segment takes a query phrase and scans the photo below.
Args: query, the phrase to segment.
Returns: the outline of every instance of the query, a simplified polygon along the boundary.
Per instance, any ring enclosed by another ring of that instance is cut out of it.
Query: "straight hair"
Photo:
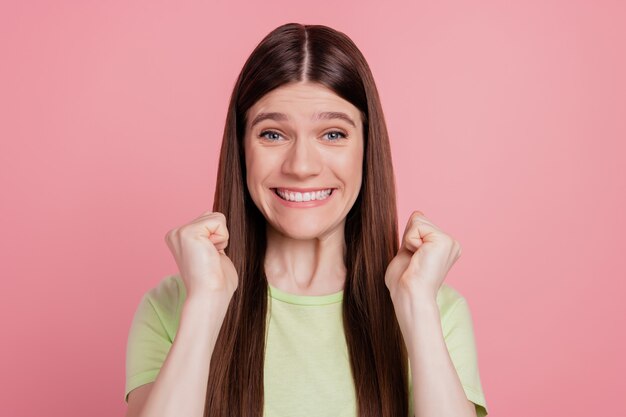
[[[357,415],[361,417],[388,417],[407,416],[409,399],[407,351],[384,278],[387,266],[398,250],[397,212],[393,168],[388,135],[379,96],[368,63],[348,35],[326,26],[289,23],[278,27],[263,38],[246,61],[234,86],[227,113],[220,153],[213,208],[226,216],[230,244],[225,250],[237,270],[239,282],[230,302],[211,357],[204,417],[263,417],[264,381],[263,372],[265,352],[268,284],[264,269],[266,246],[266,220],[252,200],[246,185],[244,141],[248,110],[267,93],[283,85],[305,81],[318,83],[359,108],[362,117],[364,138],[363,179],[358,197],[347,215],[344,232],[346,248],[344,255],[346,274],[342,307],[343,325],[357,401]]]

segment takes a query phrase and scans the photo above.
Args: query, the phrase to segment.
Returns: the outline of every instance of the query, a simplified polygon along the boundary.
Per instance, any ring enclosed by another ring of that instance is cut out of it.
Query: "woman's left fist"
[[[416,296],[423,296],[430,297],[435,301],[439,289],[451,267],[461,255],[461,246],[455,239],[443,232],[431,222],[419,211],[414,211],[408,221],[398,253],[388,265],[385,276],[385,282],[393,300],[403,300],[407,298],[412,299]]]

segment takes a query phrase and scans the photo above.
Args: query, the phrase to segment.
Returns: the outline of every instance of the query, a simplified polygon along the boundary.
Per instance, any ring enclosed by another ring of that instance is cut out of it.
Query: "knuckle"
[[[418,260],[416,260],[412,258],[409,262],[409,264],[407,268],[407,272],[412,275],[415,275],[419,273],[420,269],[420,267],[417,261]]]
[[[170,242],[172,240],[174,233],[175,235],[176,229],[171,229],[165,234],[165,238],[164,236],[166,242]]]
[[[191,225],[186,225],[179,228],[177,234],[179,237],[180,238],[188,238],[192,237],[193,233],[193,228],[189,226]]]
[[[462,247],[458,241],[453,239],[452,244],[453,251],[456,253],[457,258],[461,255],[462,251]]]

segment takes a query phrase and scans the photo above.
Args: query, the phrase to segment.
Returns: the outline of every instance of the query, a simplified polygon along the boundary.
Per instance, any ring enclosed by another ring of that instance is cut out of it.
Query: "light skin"
[[[265,269],[268,281],[271,285],[286,292],[301,295],[323,295],[341,291],[345,284],[346,270],[343,258],[345,250],[344,234],[345,218],[358,196],[362,182],[363,138],[362,120],[356,107],[323,86],[307,82],[300,82],[275,89],[263,97],[249,109],[244,144],[247,175],[246,181],[251,197],[267,221],[267,246]],[[325,204],[316,207],[302,208],[287,207],[280,202],[272,189],[277,187],[294,188],[336,188]],[[318,112],[333,112],[346,114],[355,124],[340,118],[311,120]],[[251,127],[252,123],[259,113],[283,113],[289,120],[265,119]]]
[[[247,174],[246,179],[251,197],[267,221],[267,248],[265,266],[268,283],[288,293],[303,295],[323,295],[343,290],[346,274],[343,257],[345,252],[344,232],[346,216],[356,200],[361,187],[364,146],[362,123],[358,109],[323,86],[307,82],[300,82],[277,88],[263,97],[249,109],[244,143]],[[475,406],[467,398],[451,359],[442,332],[436,295],[448,272],[462,252],[459,243],[436,226],[419,211],[414,211],[407,224],[399,250],[388,266],[384,277],[408,351],[414,389],[413,400],[415,415],[419,417],[475,417]],[[311,208],[291,207],[282,204],[272,189],[277,187],[294,188],[336,188],[326,204]],[[342,119],[311,120],[318,112],[342,112],[354,121],[354,126]],[[282,113],[285,120],[266,119],[252,126],[253,121],[262,113]]]
[[[422,417],[477,417],[474,403],[468,400],[447,348],[441,325],[441,320],[436,298],[437,293],[450,269],[461,255],[461,246],[457,241],[438,227],[420,211],[414,211],[410,217],[405,229],[399,250],[388,266],[385,275],[385,283],[390,293],[396,315],[408,351],[414,389],[413,396],[415,416]]]

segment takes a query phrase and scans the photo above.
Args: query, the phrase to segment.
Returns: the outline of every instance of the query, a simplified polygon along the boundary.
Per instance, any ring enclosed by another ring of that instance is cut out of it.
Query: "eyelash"
[[[266,134],[271,133],[275,133],[279,135],[281,134],[277,132],[272,130],[263,130],[259,135],[259,137],[264,137]],[[337,133],[343,136],[343,137],[343,139],[347,139],[347,135],[340,131],[334,130],[336,131],[330,131],[325,133],[325,135],[332,133]],[[338,138],[336,139],[329,139],[330,142],[337,142],[342,138]],[[265,138],[271,142],[275,142],[276,140],[269,139]]]

